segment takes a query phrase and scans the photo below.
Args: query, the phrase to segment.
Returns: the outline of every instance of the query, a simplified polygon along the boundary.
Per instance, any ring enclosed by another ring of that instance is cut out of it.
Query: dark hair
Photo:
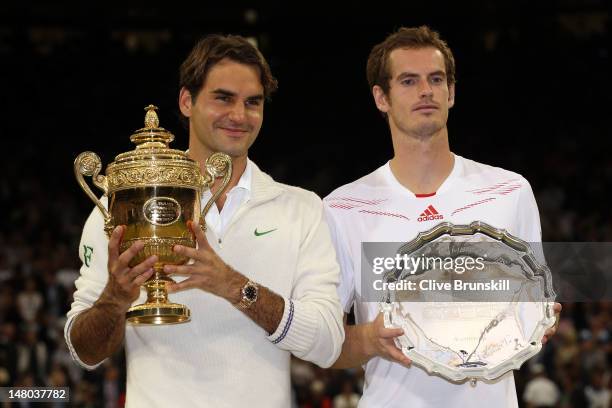
[[[227,58],[240,63],[254,66],[259,69],[261,83],[264,89],[264,95],[268,100],[277,87],[277,81],[272,75],[269,65],[259,50],[244,37],[236,35],[223,35],[215,34],[204,37],[196,44],[180,67],[180,74],[179,87],[188,89],[194,101],[204,84],[209,70],[222,59]]]
[[[403,27],[390,35],[382,42],[376,45],[372,50],[368,58],[366,72],[370,90],[376,85],[380,86],[383,90],[385,94],[388,94],[391,76],[389,65],[389,56],[394,49],[418,49],[430,47],[436,48],[443,54],[448,85],[455,84],[455,63],[453,55],[450,49],[445,41],[441,39],[439,34],[426,26],[421,26],[416,28],[411,28]]]

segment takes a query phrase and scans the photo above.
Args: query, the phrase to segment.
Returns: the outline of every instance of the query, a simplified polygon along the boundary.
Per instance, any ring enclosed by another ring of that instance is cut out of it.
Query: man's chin
[[[242,157],[246,157],[249,151],[243,148],[229,147],[221,147],[215,151],[220,152],[221,152],[226,154],[232,158],[233,159],[241,158]]]
[[[439,132],[443,127],[443,125],[437,121],[432,121],[424,123],[414,127],[412,132],[422,138],[427,138],[432,136]]]
[[[220,152],[224,153],[228,155],[233,159],[239,158],[247,156],[249,148],[252,143],[248,143],[248,140],[245,139],[241,140],[234,140],[225,138],[217,142],[213,147],[216,152]]]

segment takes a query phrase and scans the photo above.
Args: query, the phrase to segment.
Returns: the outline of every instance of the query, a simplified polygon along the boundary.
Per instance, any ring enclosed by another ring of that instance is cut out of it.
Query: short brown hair
[[[264,89],[264,95],[268,100],[277,87],[277,81],[272,75],[269,65],[259,50],[244,37],[236,35],[225,35],[213,34],[203,38],[196,44],[180,67],[180,73],[179,88],[185,87],[190,93],[193,100],[195,99],[205,82],[209,70],[222,59],[227,58],[240,63],[257,67],[259,70],[261,83]]]
[[[416,28],[411,28],[403,27],[390,35],[382,42],[376,45],[370,53],[367,63],[367,78],[370,90],[376,85],[380,86],[387,95],[390,85],[391,74],[389,66],[389,57],[392,51],[396,49],[419,49],[428,47],[432,47],[438,49],[443,54],[448,85],[455,84],[455,63],[453,55],[450,49],[445,41],[441,39],[439,33],[430,29],[428,26],[421,26]]]

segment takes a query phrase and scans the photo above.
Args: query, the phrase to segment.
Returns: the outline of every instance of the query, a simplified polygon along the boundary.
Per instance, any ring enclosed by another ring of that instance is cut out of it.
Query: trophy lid
[[[188,157],[187,153],[181,150],[169,148],[169,144],[174,140],[174,135],[169,131],[159,126],[159,119],[156,111],[158,107],[149,104],[145,109],[146,113],[143,128],[137,130],[131,135],[130,140],[137,145],[134,150],[122,153],[115,157],[115,161],[109,164],[106,171],[109,181],[109,193],[119,190],[136,187],[157,186],[181,186],[195,188],[201,187],[202,179],[198,163]]]
[[[168,147],[169,143],[174,140],[174,134],[159,126],[159,119],[156,112],[159,108],[154,105],[150,104],[145,109],[146,113],[144,122],[146,127],[137,130],[129,139],[139,146],[136,148],[157,147]]]
[[[159,108],[151,104],[144,108],[146,112],[144,121],[145,127],[137,130],[130,136],[130,139],[136,146],[135,150],[122,153],[116,156],[115,163],[138,160],[149,160],[151,155],[155,155],[157,159],[161,159],[160,155],[166,156],[171,155],[173,159],[178,159],[182,158],[189,160],[186,153],[180,150],[169,148],[169,144],[174,140],[175,136],[169,131],[159,126],[159,119],[156,110]]]

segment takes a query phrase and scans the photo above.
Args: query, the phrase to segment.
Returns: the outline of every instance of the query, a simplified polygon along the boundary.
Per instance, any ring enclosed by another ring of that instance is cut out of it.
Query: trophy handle
[[[200,223],[203,230],[206,231],[206,227],[205,216],[212,205],[225,190],[230,180],[232,173],[232,160],[226,153],[217,152],[208,157],[205,163],[206,175],[204,178],[204,187],[211,187],[216,178],[223,177],[221,187],[214,193],[205,206],[201,214]]]
[[[111,215],[94,193],[86,182],[83,176],[87,176],[91,177],[94,184],[103,191],[105,195],[108,193],[108,182],[106,176],[99,174],[102,168],[101,160],[98,155],[92,152],[83,152],[75,159],[74,166],[74,172],[77,180],[80,186],[87,195],[94,203],[102,213],[104,220],[104,229],[109,237],[114,227]]]

